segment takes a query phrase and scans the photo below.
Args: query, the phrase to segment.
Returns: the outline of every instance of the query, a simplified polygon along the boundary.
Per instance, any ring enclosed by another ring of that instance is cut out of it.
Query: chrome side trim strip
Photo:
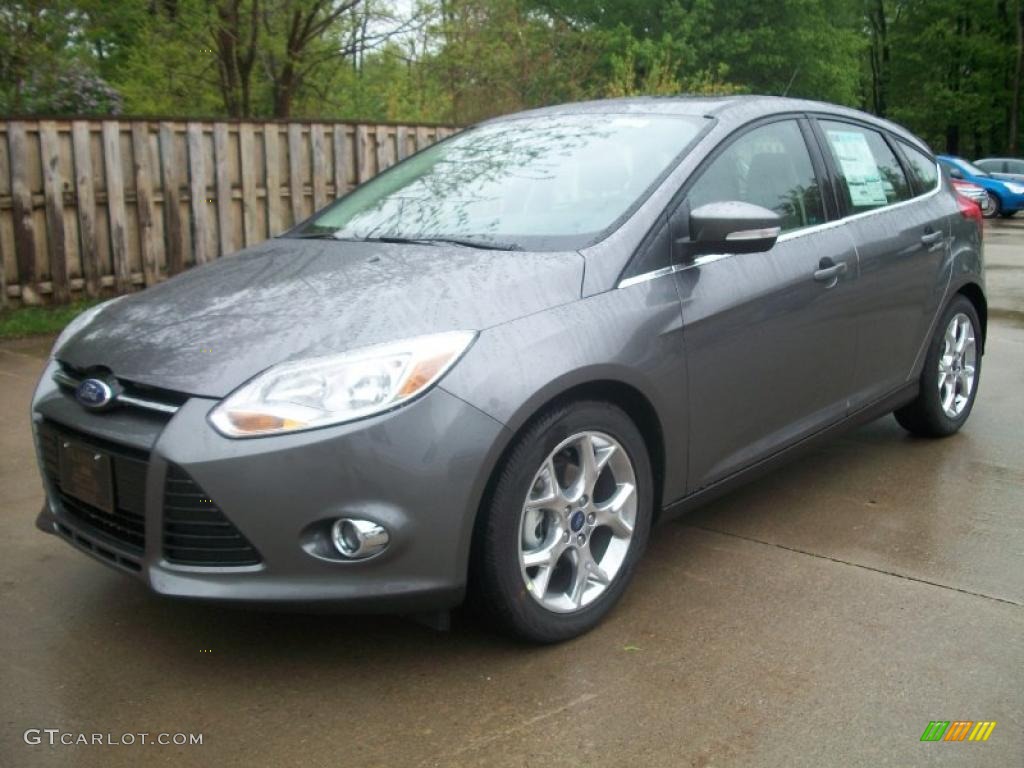
[[[631,277],[623,280],[618,284],[617,288],[625,288],[664,276],[672,274],[676,271],[681,268],[681,264],[660,268],[656,270]]]
[[[120,393],[115,397],[115,401],[122,404],[153,411],[170,414],[174,414],[179,410],[179,406]],[[73,389],[77,387],[80,381],[59,368],[52,376],[53,380],[59,385]]]

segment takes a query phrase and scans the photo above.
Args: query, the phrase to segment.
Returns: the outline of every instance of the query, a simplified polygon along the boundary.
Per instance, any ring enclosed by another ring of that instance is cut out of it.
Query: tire
[[[498,469],[492,492],[481,510],[474,543],[470,597],[478,612],[503,632],[540,644],[564,641],[589,631],[607,615],[628,585],[649,537],[653,506],[653,475],[644,439],[628,414],[609,402],[585,400],[557,405],[537,416],[516,439]],[[592,447],[597,472],[578,473],[587,444]],[[525,566],[529,558],[552,563],[548,566]],[[612,513],[610,500],[622,501],[620,513]],[[627,489],[630,470],[634,479],[632,494]],[[556,476],[557,488],[551,486],[548,477]],[[596,485],[590,486],[589,476],[598,477]],[[578,503],[567,503],[578,492]],[[601,574],[605,582],[589,574]]]
[[[1000,215],[1001,207],[1001,203],[999,197],[995,194],[991,192],[986,192],[989,202],[988,208],[983,208],[983,216],[986,218],[994,218]]]
[[[983,341],[979,319],[973,304],[964,295],[956,295],[943,313],[929,346],[921,376],[919,394],[914,401],[895,411],[895,416],[900,425],[914,434],[926,437],[942,437],[954,434],[963,426],[970,414],[977,394],[981,371]],[[962,338],[953,326],[954,319],[969,323],[972,342],[965,342],[963,354],[956,353],[957,343],[951,345],[947,338],[951,333],[954,343]],[[969,365],[973,366],[971,383],[966,387],[966,372]],[[949,399],[950,386],[952,386],[952,400]]]

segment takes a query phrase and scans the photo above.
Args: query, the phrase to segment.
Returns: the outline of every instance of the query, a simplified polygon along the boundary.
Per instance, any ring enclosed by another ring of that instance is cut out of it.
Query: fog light
[[[389,534],[383,526],[368,520],[348,518],[341,518],[334,522],[331,533],[331,538],[335,547],[342,556],[348,559],[363,559],[371,557],[383,551],[389,543]]]

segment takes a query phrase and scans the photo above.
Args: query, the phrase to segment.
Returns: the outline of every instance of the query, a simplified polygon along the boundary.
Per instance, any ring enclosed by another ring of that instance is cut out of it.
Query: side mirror
[[[739,201],[726,201],[705,204],[693,210],[689,218],[689,242],[684,245],[689,258],[709,254],[735,254],[764,252],[773,248],[781,231],[781,219],[777,213],[763,207]]]

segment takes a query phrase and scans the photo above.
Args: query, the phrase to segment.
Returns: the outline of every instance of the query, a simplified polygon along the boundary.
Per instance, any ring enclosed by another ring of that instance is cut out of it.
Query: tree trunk
[[[1017,4],[1016,25],[1016,43],[1017,55],[1011,94],[1011,102],[1008,137],[1008,148],[1009,154],[1015,156],[1019,153],[1020,141],[1020,127],[1022,87],[1022,74],[1024,74],[1024,0],[1018,0]]]

